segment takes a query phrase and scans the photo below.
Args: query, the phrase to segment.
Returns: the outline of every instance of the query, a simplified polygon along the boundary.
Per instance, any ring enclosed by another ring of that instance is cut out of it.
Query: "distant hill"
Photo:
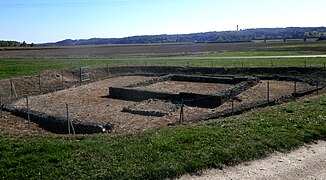
[[[136,36],[121,38],[99,38],[85,39],[75,40],[67,39],[59,42],[51,43],[37,44],[43,46],[63,46],[86,45],[116,44],[135,44],[158,43],[165,43],[188,42],[206,43],[219,42],[238,42],[255,40],[260,39],[269,39],[292,38],[294,39],[299,38],[304,38],[315,37],[317,38],[326,36],[326,27],[289,27],[287,28],[266,28],[248,29],[237,31],[229,31],[209,32],[186,34],[181,34],[169,35],[165,34],[161,35],[152,35]]]

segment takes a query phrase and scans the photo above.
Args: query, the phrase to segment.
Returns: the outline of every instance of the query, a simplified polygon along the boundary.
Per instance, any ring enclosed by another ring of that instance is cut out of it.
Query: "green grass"
[[[279,46],[280,45],[273,46],[273,45],[266,47],[262,47],[261,50],[266,51],[271,51],[278,52],[282,51],[287,52],[308,52],[308,54],[325,54],[326,47],[326,43],[324,42],[316,42],[312,43],[308,43],[292,44],[285,45]]]
[[[203,67],[242,67],[242,65],[245,67],[271,67],[272,63],[274,67],[304,67],[306,62],[307,67],[323,67],[325,62],[326,62],[326,58],[295,58],[263,59],[222,59],[218,58],[216,59],[203,59],[189,60],[185,59],[175,60],[111,60],[79,60],[81,59],[73,60],[38,60],[18,59],[14,60],[10,59],[4,59],[0,60],[0,79],[3,79],[13,77],[37,74],[45,70],[49,70],[67,68],[75,68],[88,66],[93,67],[105,67],[107,63],[110,67],[117,66],[133,66],[137,65],[148,66],[154,65],[165,66],[182,66]]]
[[[243,56],[287,56],[306,55],[318,55],[325,54],[324,52],[306,51],[275,51],[269,50],[271,51],[266,51],[262,50],[264,51],[240,51],[234,52],[230,51],[222,52],[216,52],[204,53],[200,54],[200,56],[205,57],[222,57]]]
[[[99,64],[103,65],[104,63],[105,62],[82,60],[84,61],[78,60],[38,60],[20,59],[14,60],[13,60],[4,59],[0,60],[0,79],[20,76],[31,75],[39,73],[45,70],[59,69],[66,68],[75,68],[83,66],[88,66],[90,65],[95,66]]]
[[[18,136],[6,133],[0,131],[0,179],[7,179],[164,179],[168,177],[175,177],[188,172],[193,172],[208,168],[218,168],[224,165],[231,165],[258,158],[264,157],[275,151],[287,151],[309,142],[320,139],[326,139],[326,94],[314,99],[300,103],[294,103],[257,112],[244,116],[234,117],[222,120],[218,120],[204,124],[163,129],[153,132],[149,132],[111,136],[112,135],[88,135],[66,136],[40,136],[34,135]]]

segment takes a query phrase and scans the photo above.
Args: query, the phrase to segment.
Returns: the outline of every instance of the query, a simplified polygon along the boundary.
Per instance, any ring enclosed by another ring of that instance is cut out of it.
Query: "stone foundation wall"
[[[63,117],[50,115],[48,114],[35,111],[31,111],[29,112],[30,116],[30,120],[35,123],[39,125],[42,128],[46,130],[54,133],[63,134],[68,134],[68,123],[67,118]],[[108,123],[106,124],[99,124],[87,122],[76,120],[72,120],[73,126],[76,134],[91,134],[96,133],[111,132],[114,128],[112,124]],[[14,109],[16,108],[5,106],[5,110],[12,112],[14,115],[27,119],[28,114],[27,113],[27,109]]]
[[[209,108],[214,108],[220,106],[224,102],[229,99],[257,84],[258,84],[259,80],[258,78],[250,77],[215,77],[193,76],[171,75],[155,78],[148,80],[131,84],[123,87],[109,87],[109,96],[110,98],[141,102],[148,99],[158,99],[167,100],[177,104],[181,104],[182,99],[185,105],[196,107]],[[235,84],[234,86],[224,91],[220,92],[214,92],[210,94],[205,94],[191,93],[181,92],[178,94],[167,93],[133,89],[132,88],[141,86],[145,86],[156,83],[161,82],[167,81],[169,80],[179,81],[196,82],[216,83]]]

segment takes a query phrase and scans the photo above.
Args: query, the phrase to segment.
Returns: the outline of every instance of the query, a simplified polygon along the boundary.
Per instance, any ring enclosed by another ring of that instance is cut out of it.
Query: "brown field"
[[[84,46],[47,47],[14,48],[0,48],[0,58],[22,58],[26,59],[31,58],[35,58],[39,59],[44,58],[54,59],[59,58],[69,59],[78,58],[122,58],[126,56],[131,57],[158,57],[181,56],[197,55],[204,52],[246,51],[256,50],[257,51],[262,50],[267,51],[271,50],[270,47],[274,47],[277,46],[281,51],[283,46],[304,44],[301,42],[290,42],[286,43],[276,42],[272,42],[265,44],[260,42],[250,43],[178,43],[156,44],[147,44],[125,45],[106,45]],[[296,51],[301,50],[310,51],[308,50],[319,51],[325,51],[325,48],[321,47],[316,47],[321,49],[317,49],[314,47],[305,47],[305,49],[292,49]],[[312,44],[316,42],[308,42]]]

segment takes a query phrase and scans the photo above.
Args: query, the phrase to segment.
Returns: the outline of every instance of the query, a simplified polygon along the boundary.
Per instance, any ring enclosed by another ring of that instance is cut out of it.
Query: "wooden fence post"
[[[80,74],[79,73],[80,76],[80,82],[81,84],[83,80],[82,77],[82,67],[80,67],[80,72],[79,70]]]
[[[319,76],[317,72],[316,83],[316,92],[318,96],[319,93]]]
[[[294,100],[296,100],[297,86],[297,81],[295,79],[294,84],[294,93],[293,94]]]
[[[232,99],[231,104],[232,116],[234,115],[234,97],[232,95],[232,97],[231,101]]]
[[[107,76],[110,77],[111,75],[109,64],[107,63],[106,67],[107,71]]]
[[[42,92],[41,81],[41,76],[40,72],[38,78],[39,82],[38,80],[39,88],[39,92],[41,93]]]
[[[179,124],[182,124],[184,121],[184,101],[182,97],[181,106],[180,113]]]
[[[3,108],[2,99],[2,95],[0,92],[0,118],[4,117],[3,116],[3,112],[2,114]]]
[[[13,79],[10,79],[11,91],[11,95],[16,97],[17,98],[18,97],[17,93],[15,89],[15,86],[13,82]]]
[[[270,83],[268,80],[267,85],[267,101],[269,104],[270,100]]]
[[[68,134],[70,134],[70,128],[69,115],[69,110],[68,103],[66,103],[66,114],[67,120],[68,130]]]
[[[31,124],[30,115],[29,101],[29,98],[30,97],[26,96],[26,100],[27,114],[28,125],[30,129]]]

